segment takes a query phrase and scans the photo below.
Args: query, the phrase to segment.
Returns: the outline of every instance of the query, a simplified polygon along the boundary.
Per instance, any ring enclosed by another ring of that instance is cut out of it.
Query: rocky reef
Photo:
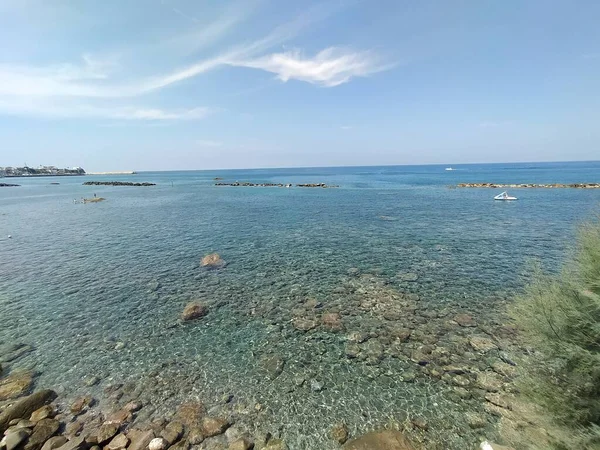
[[[294,185],[291,183],[263,183],[241,182],[235,181],[237,182],[221,182],[215,183],[215,186],[221,186],[244,187],[283,187],[290,188]],[[304,183],[302,184],[296,184],[295,187],[316,188],[335,188],[340,186],[334,185],[328,185],[324,183]]]
[[[463,188],[566,188],[589,189],[600,189],[600,183],[579,183],[565,184],[561,183],[543,184],[534,184],[530,183],[524,184],[512,184],[490,183],[459,183],[456,187]]]
[[[21,186],[16,184],[1,183],[0,182],[0,187],[16,187]]]
[[[83,183],[83,185],[90,186],[133,186],[138,187],[153,186],[157,185],[155,183],[143,182],[141,183],[131,182],[109,181],[90,181]]]

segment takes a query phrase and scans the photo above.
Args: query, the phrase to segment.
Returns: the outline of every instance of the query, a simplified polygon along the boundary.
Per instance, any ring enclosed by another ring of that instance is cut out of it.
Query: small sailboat
[[[505,191],[499,194],[494,197],[494,200],[508,201],[517,200],[517,198],[512,196],[509,196],[507,192]]]

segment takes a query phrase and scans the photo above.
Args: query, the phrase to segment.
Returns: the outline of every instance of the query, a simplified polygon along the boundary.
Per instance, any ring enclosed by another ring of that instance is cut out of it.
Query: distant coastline
[[[10,178],[25,177],[37,177],[60,176],[81,176],[86,174],[85,170],[81,167],[65,168],[60,169],[55,166],[39,166],[38,168],[34,168],[26,166],[20,167],[0,167],[0,177]]]

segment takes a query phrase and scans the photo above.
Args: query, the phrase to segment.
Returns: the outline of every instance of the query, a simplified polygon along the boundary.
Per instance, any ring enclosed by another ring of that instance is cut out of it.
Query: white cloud
[[[98,118],[146,121],[197,120],[206,117],[213,109],[202,107],[189,109],[169,110],[158,107],[137,107],[124,103],[127,98],[140,97],[224,66],[253,68],[276,74],[277,78],[285,82],[294,79],[325,87],[333,87],[347,82],[356,77],[364,77],[393,67],[371,51],[357,51],[332,47],[324,49],[312,57],[306,57],[298,50],[266,54],[271,48],[282,44],[297,36],[308,27],[328,17],[343,7],[345,1],[331,0],[308,9],[298,17],[275,28],[263,38],[231,47],[186,67],[155,75],[139,73],[131,67],[138,65],[135,53],[121,53],[121,60],[88,54],[83,54],[79,62],[44,65],[0,64],[0,114],[60,118]],[[183,49],[199,49],[225,37],[238,24],[254,13],[254,7],[266,0],[252,0],[247,4],[240,0],[221,11],[220,17],[175,38],[167,45],[176,44]],[[173,12],[194,22],[199,18],[180,10]],[[160,50],[156,58],[160,61]],[[141,61],[142,66],[149,61]]]
[[[339,129],[345,130],[349,130],[353,128],[350,126],[344,125],[339,127],[341,128]]]
[[[250,60],[228,62],[232,65],[260,69],[270,72],[275,73],[280,80],[285,82],[294,79],[326,87],[334,87],[347,82],[354,77],[365,77],[378,72],[389,69],[392,65],[383,61],[379,57],[368,51],[359,52],[331,47],[320,52],[312,58],[305,57],[297,50],[273,54]]]

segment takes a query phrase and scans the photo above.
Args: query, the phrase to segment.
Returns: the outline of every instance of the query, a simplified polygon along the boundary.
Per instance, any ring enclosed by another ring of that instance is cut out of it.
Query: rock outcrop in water
[[[523,184],[512,184],[490,183],[461,183],[456,186],[462,188],[567,188],[590,189],[596,189],[600,188],[600,183],[580,183],[564,184],[560,183],[544,184],[533,184],[529,183]]]
[[[218,253],[213,253],[203,257],[201,261],[201,267],[215,268],[219,268],[224,267],[226,263],[225,262],[220,256]]]
[[[215,186],[247,187],[278,187],[282,188],[284,187],[289,188],[293,186],[291,183],[263,183],[241,182],[221,182],[215,183]],[[313,188],[335,188],[340,186],[334,185],[328,185],[324,183],[305,183],[303,184],[296,184],[296,187]]]
[[[202,303],[195,302],[187,304],[182,313],[181,318],[184,321],[188,321],[204,317],[208,314],[208,307]]]
[[[144,182],[140,183],[132,182],[110,181],[90,181],[83,183],[83,185],[90,186],[131,186],[138,187],[155,186],[155,183]]]

